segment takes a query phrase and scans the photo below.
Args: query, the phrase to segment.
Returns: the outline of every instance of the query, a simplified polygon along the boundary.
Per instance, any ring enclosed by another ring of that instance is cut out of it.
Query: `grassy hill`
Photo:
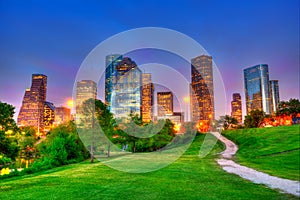
[[[31,175],[0,180],[0,199],[57,199],[141,199],[266,199],[297,199],[296,197],[278,192],[270,189],[262,185],[258,185],[245,180],[235,175],[229,174],[223,171],[216,163],[217,152],[222,151],[223,146],[218,142],[211,154],[203,159],[198,158],[199,148],[203,140],[204,136],[198,136],[195,141],[186,153],[175,162],[167,167],[153,172],[137,174],[127,173],[114,170],[104,165],[100,162],[91,164],[88,161],[56,168],[54,169]]]
[[[264,128],[245,129],[237,130],[232,130],[224,131],[222,134],[233,141],[239,146],[239,150],[235,158],[238,163],[246,165],[267,173],[280,177],[285,178],[296,180],[300,180],[300,173],[299,169],[300,163],[299,159],[300,157],[300,125],[294,125],[292,126],[288,126]]]

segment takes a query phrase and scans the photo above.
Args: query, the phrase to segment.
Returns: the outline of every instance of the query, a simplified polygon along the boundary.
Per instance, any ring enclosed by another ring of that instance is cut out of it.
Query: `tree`
[[[95,161],[94,160],[94,154],[98,147],[102,148],[104,144],[107,148],[107,156],[110,156],[111,141],[113,141],[113,136],[117,135],[116,124],[115,120],[105,104],[101,100],[93,99],[87,99],[82,105],[80,110],[82,115],[81,119],[83,124],[82,126],[84,134],[81,135],[83,142],[90,150],[91,158],[91,162]],[[101,126],[98,128],[96,127]]]
[[[5,132],[7,131],[11,131],[15,134],[18,130],[18,128],[13,118],[14,112],[14,107],[11,105],[0,101],[0,154],[4,154],[7,157],[12,159],[13,160],[15,159],[19,151],[19,148],[17,144],[17,140],[14,138],[10,138],[6,136]]]
[[[7,157],[12,159],[13,161],[17,157],[19,150],[19,145],[18,147],[16,139],[12,138],[8,138],[3,130],[0,130],[0,154],[4,154]]]
[[[226,116],[220,116],[220,119],[216,121],[217,126],[224,126],[222,127],[226,130],[233,125],[237,125],[238,123],[237,119],[228,115],[224,115]]]
[[[14,113],[14,107],[12,105],[5,103],[4,103],[0,101],[0,130],[6,131],[10,130],[15,131],[19,130],[18,129],[15,122],[13,118]]]
[[[112,141],[114,140],[113,136],[117,135],[116,130],[116,122],[114,118],[112,113],[109,110],[106,104],[105,104],[100,100],[95,100],[95,109],[97,122],[98,122],[103,132],[106,136],[108,140],[106,140],[107,142],[107,156],[110,157],[111,140]]]
[[[265,113],[263,111],[257,110],[252,110],[246,117],[245,115],[245,119],[244,121],[245,127],[250,128],[252,128],[259,127],[263,121],[265,117]]]
[[[81,141],[77,133],[76,127],[73,121],[71,121],[66,124],[59,125],[59,126],[51,130],[49,134],[45,140],[39,144],[38,143],[37,147],[43,156],[43,157],[49,160],[52,165],[57,166],[61,165],[66,164],[73,161],[80,161],[86,159],[89,155],[87,151]]]
[[[295,118],[300,112],[300,101],[297,99],[291,99],[288,101],[281,101],[278,106],[278,108],[276,114],[277,116],[288,115],[292,116],[292,118]]]
[[[22,158],[26,158],[28,161],[28,159],[36,157],[36,150],[35,145],[37,141],[37,139],[35,136],[35,131],[34,127],[30,126],[25,126],[20,128],[20,133],[17,133],[17,137],[19,146],[21,151],[20,152],[20,157]]]

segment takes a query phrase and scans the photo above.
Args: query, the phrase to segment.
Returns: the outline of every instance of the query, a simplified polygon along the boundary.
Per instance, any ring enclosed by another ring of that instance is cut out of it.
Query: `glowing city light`
[[[72,99],[71,99],[67,101],[67,105],[71,108],[72,108],[74,103]]]
[[[185,103],[189,103],[190,101],[190,97],[189,96],[185,96],[187,97],[183,97],[185,98],[183,99]]]
[[[175,123],[173,129],[175,130],[173,131],[179,132],[181,127],[181,126],[180,122],[179,124]]]

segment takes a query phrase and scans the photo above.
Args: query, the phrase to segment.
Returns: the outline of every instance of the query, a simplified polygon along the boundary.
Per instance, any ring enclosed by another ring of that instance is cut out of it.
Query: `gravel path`
[[[300,196],[300,184],[298,181],[294,181],[273,176],[267,174],[262,172],[257,171],[251,168],[240,165],[231,160],[230,160],[233,155],[235,155],[238,149],[237,145],[223,136],[221,135],[217,132],[213,132],[212,134],[225,144],[226,148],[221,154],[223,158],[217,160],[218,163],[226,172],[231,173],[238,175],[243,178],[251,181],[258,184],[263,184],[273,189],[278,189],[286,193],[292,194],[298,196]]]

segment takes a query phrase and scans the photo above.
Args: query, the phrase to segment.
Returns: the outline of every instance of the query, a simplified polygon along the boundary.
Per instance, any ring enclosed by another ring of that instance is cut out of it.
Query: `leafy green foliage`
[[[130,144],[131,150],[133,153],[138,152],[149,152],[158,150],[167,145],[172,140],[175,135],[173,128],[173,123],[168,119],[164,120],[160,120],[156,123],[143,124],[141,118],[137,115],[131,115],[131,122],[123,124],[125,127],[124,131],[121,136],[126,139],[123,141]]]
[[[300,101],[297,99],[291,99],[288,101],[281,101],[278,106],[278,108],[276,114],[277,116],[286,115],[291,115],[292,117],[296,117],[298,113],[299,115],[300,113]]]
[[[6,131],[9,130],[15,131],[18,130],[18,129],[15,122],[13,118],[14,113],[14,107],[12,105],[5,103],[4,103],[0,101],[0,130]]]
[[[73,161],[80,161],[86,159],[89,155],[87,151],[81,141],[77,133],[75,125],[72,121],[67,124],[61,125],[53,129],[47,137],[45,141],[42,142],[37,146],[44,158],[48,159],[52,165],[57,166],[66,164]]]
[[[17,140],[14,138],[10,138],[6,136],[5,132],[8,131],[12,131],[14,135],[18,130],[18,128],[13,118],[14,112],[14,107],[11,105],[0,101],[0,154],[4,154],[3,158],[4,156],[13,160],[15,160],[15,159],[18,154],[19,149]]]
[[[217,125],[217,126],[221,126],[226,130],[230,127],[234,125],[237,125],[238,123],[237,119],[228,115],[224,115],[226,116],[220,116],[220,119],[216,121]]]
[[[0,165],[5,165],[12,162],[12,159],[7,157],[5,156],[7,155],[1,154],[0,155]]]
[[[13,159],[14,161],[17,156],[19,151],[19,147],[16,139],[14,138],[10,138],[6,137],[5,132],[2,130],[0,130],[0,154],[4,154],[7,157]]]
[[[112,113],[110,113],[107,107],[101,100],[89,99],[84,102],[82,106],[81,111],[83,122],[80,126],[87,129],[83,133],[82,138],[85,144],[88,148],[90,150],[91,154],[100,149],[103,149],[103,144],[107,152],[107,156],[110,157],[110,148],[111,142],[120,146],[127,144],[133,153],[138,152],[145,152],[154,151],[159,149],[163,147],[167,144],[173,139],[174,135],[173,125],[170,120],[163,121],[159,121],[158,124],[151,123],[147,124],[143,124],[141,117],[137,115],[130,114],[130,122],[122,123],[117,124],[117,122],[114,118]],[[103,134],[99,134],[95,129],[93,132],[93,129],[96,125],[97,122],[103,132]],[[105,141],[104,144],[100,142],[101,141]],[[104,134],[106,138],[102,138]],[[122,125],[122,128],[118,127]]]
[[[248,114],[250,115],[245,116],[244,124],[246,128],[255,128],[260,126],[263,121],[265,117],[265,113],[263,111],[257,110],[253,110]]]

